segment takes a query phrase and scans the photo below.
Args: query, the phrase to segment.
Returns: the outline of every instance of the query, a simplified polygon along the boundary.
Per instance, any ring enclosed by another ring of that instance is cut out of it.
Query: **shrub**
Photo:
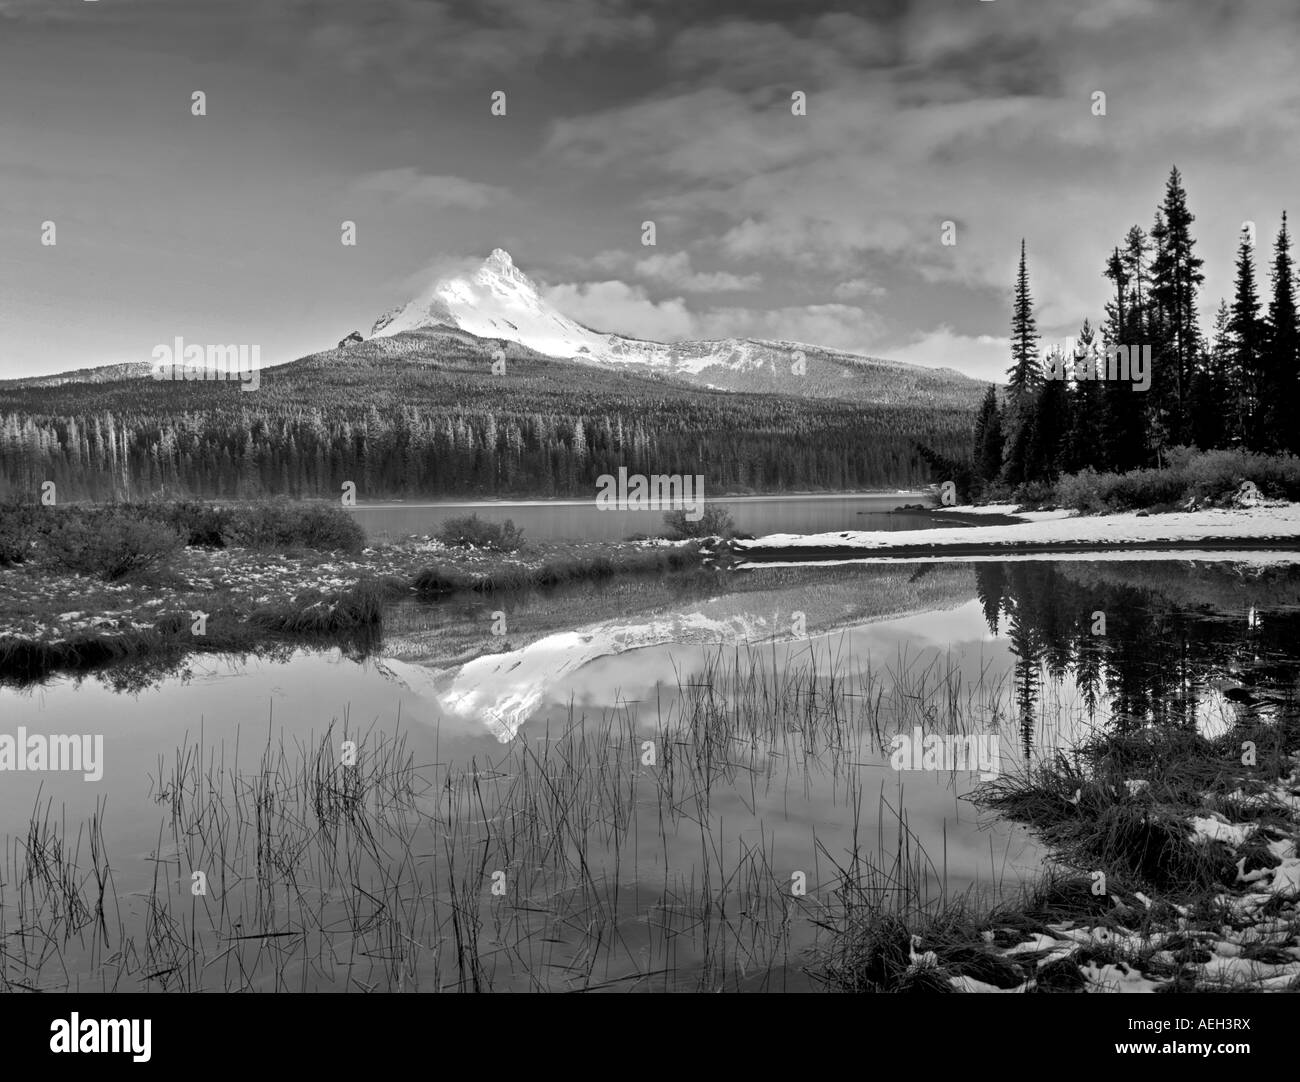
[[[504,524],[492,523],[479,519],[476,513],[469,516],[445,520],[439,532],[440,541],[450,546],[464,548],[481,548],[504,552],[517,551],[523,544],[523,532],[515,527],[512,520],[507,519]]]
[[[1026,481],[1015,488],[1013,495],[1014,501],[1019,504],[1036,505],[1053,502],[1055,498],[1055,487],[1049,483],[1041,481]]]
[[[221,548],[225,546],[224,536],[231,523],[234,513],[232,509],[193,501],[179,501],[172,503],[145,505],[144,513],[180,531],[185,538],[185,545],[213,548]]]
[[[1095,513],[1104,510],[1104,503],[1101,493],[1101,477],[1093,467],[1089,466],[1075,474],[1068,474],[1061,477],[1056,486],[1056,502],[1063,506],[1080,510],[1085,513]]]
[[[698,521],[688,520],[686,510],[676,510],[665,513],[664,518],[665,537],[672,540],[681,540],[714,536],[729,537],[734,536],[736,529],[732,516],[726,509],[715,505],[706,507]]]
[[[260,549],[282,550],[287,548],[302,547],[328,551],[359,552],[365,543],[364,531],[349,514],[340,507],[315,504],[272,503],[230,509],[229,516],[220,528],[223,545]]]
[[[1185,505],[1188,500],[1227,505],[1245,481],[1252,481],[1266,497],[1300,501],[1300,460],[1291,455],[1266,455],[1239,450],[1197,451],[1193,448],[1177,447],[1170,450],[1163,469],[1140,469],[1122,473],[1098,473],[1090,467],[1059,479],[1055,489],[1057,503],[1087,512],[1132,510],[1163,506]]]
[[[30,555],[38,535],[37,518],[42,510],[33,504],[13,502],[0,505],[0,567],[10,566],[24,562]]]
[[[45,535],[45,549],[51,562],[67,570],[115,581],[133,573],[162,566],[183,546],[184,539],[179,531],[154,521],[140,518],[122,510],[114,509],[95,513],[62,513]]]

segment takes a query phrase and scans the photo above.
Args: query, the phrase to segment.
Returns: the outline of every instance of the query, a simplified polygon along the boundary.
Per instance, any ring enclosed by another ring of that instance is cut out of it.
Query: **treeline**
[[[1253,226],[1244,227],[1237,247],[1234,299],[1221,301],[1209,335],[1199,325],[1198,302],[1204,275],[1180,173],[1174,168],[1149,231],[1135,224],[1105,259],[1103,273],[1114,289],[1098,330],[1085,318],[1072,349],[1056,346],[1041,355],[1023,241],[1012,312],[1012,360],[1005,389],[989,388],[978,415],[970,454],[955,461],[932,455],[969,495],[1052,482],[1062,474],[1091,469],[1116,472],[1167,465],[1169,451],[1175,447],[1230,448],[1276,454],[1300,451],[1300,327],[1297,323],[1294,270],[1285,212],[1271,251],[1269,301],[1264,303],[1257,283]],[[1108,347],[1126,346],[1136,363],[1140,351],[1149,351],[1149,388],[1138,390],[1135,371],[1126,378],[1075,378],[1076,372],[1106,371]]]
[[[353,482],[360,500],[441,496],[588,496],[605,473],[703,474],[710,493],[918,486],[929,478],[917,441],[958,454],[969,440],[970,412],[704,392],[535,364],[514,364],[512,377],[497,378],[451,365],[402,365],[389,357],[370,365],[300,362],[264,373],[266,393],[243,394],[233,385],[160,384],[148,379],[105,385],[74,385],[13,391],[22,408],[0,412],[0,498],[37,498],[42,482],[54,481],[59,499],[139,499],[164,496],[254,498],[266,495],[338,498],[345,482]]]

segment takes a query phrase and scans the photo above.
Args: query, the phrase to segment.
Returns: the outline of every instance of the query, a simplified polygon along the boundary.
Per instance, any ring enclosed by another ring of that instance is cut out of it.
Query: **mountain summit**
[[[518,342],[546,355],[562,358],[602,359],[606,338],[561,315],[543,300],[535,284],[517,268],[508,252],[497,247],[473,274],[439,279],[428,293],[381,316],[372,329],[370,337],[388,337],[405,332],[444,326],[454,327],[481,338],[498,338]]]
[[[597,332],[562,314],[543,299],[535,283],[516,267],[509,253],[497,247],[474,272],[439,279],[425,294],[384,314],[373,324],[371,339],[394,338],[408,333],[455,330],[481,338],[516,342],[546,356],[621,369],[632,374],[656,375],[717,389],[792,394],[810,397],[901,403],[934,397],[975,408],[984,386],[952,370],[906,364],[795,342],[733,338],[665,343]]]

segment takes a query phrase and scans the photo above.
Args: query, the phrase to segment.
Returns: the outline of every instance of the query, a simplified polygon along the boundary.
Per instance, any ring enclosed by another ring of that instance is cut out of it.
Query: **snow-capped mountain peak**
[[[438,279],[419,297],[384,314],[374,323],[370,338],[385,338],[416,331],[451,328],[480,338],[516,342],[546,356],[602,366],[644,370],[717,389],[790,393],[809,396],[907,401],[932,383],[957,384],[956,395],[974,400],[980,393],[981,385],[952,373],[788,341],[765,341],[738,337],[666,343],[599,333],[564,315],[549,304],[533,281],[516,266],[508,251],[497,247],[477,268]]]
[[[441,278],[424,295],[383,315],[375,324],[370,337],[385,337],[441,325],[453,327],[483,338],[495,338],[516,341],[549,356],[572,358],[596,354],[606,338],[561,315],[543,300],[536,285],[516,267],[509,253],[497,247],[474,272]]]

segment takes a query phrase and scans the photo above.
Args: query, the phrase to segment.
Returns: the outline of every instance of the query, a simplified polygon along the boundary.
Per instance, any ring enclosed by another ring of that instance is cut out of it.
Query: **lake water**
[[[11,987],[50,989],[804,989],[817,987],[817,966],[846,881],[874,884],[878,899],[1001,898],[1040,872],[1045,854],[1022,829],[978,813],[966,800],[989,761],[928,770],[896,769],[894,735],[973,736],[1006,774],[1103,726],[1161,723],[1219,732],[1244,712],[1275,710],[1296,689],[1300,649],[1300,568],[1243,560],[1208,564],[1167,560],[891,564],[780,568],[617,581],[514,596],[393,605],[381,644],[369,653],[295,651],[284,657],[198,658],[166,671],[139,667],[0,692],[1,733],[102,735],[103,779],[53,772],[0,774],[5,867],[0,871],[0,972]],[[1106,635],[1093,634],[1096,611],[1107,614]]]
[[[636,534],[655,534],[662,525],[663,511],[598,509],[593,500],[544,501],[358,505],[351,511],[373,540],[435,534],[445,519],[475,514],[491,523],[512,520],[528,539],[538,541],[577,540],[621,540]],[[924,492],[843,496],[772,496],[707,499],[707,504],[729,510],[739,531],[757,536],[780,532],[814,532],[852,530],[898,530],[924,528],[934,523],[930,515],[904,512],[890,514],[896,507],[927,502]]]

